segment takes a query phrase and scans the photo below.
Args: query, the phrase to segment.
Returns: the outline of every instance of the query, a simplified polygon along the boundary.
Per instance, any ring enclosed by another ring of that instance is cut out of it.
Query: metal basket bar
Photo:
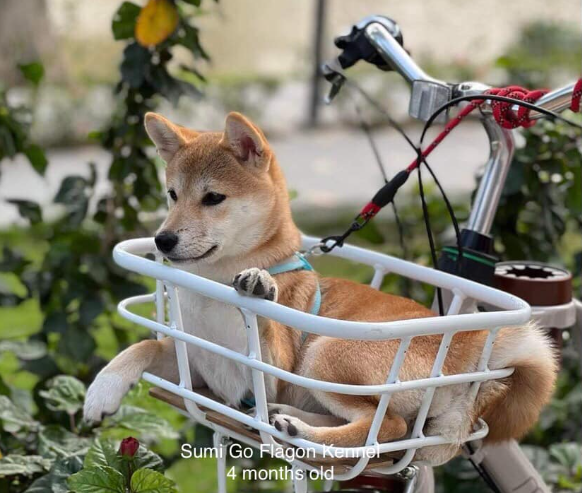
[[[192,387],[191,373],[188,356],[187,343],[179,338],[174,338],[174,342],[178,367],[180,381],[179,386],[191,391]],[[172,284],[167,284],[167,290],[169,305],[170,322],[174,330],[184,333],[182,316],[179,301],[179,296],[176,288]],[[184,403],[188,411],[196,418],[202,418],[204,414],[193,401],[189,403],[185,401]]]
[[[133,313],[126,309],[128,299],[120,303],[119,308],[120,314],[129,320],[142,325],[152,330],[161,332],[168,336],[193,344],[204,349],[221,355],[289,382],[296,385],[308,388],[316,388],[325,392],[334,392],[352,395],[372,395],[411,390],[428,387],[436,387],[509,377],[513,372],[513,368],[440,376],[436,378],[430,378],[398,382],[392,384],[370,385],[363,385],[341,384],[308,378],[281,369],[254,359],[250,359],[246,356],[190,334],[173,329]]]
[[[412,433],[412,437],[424,438],[423,430],[436,388],[434,387],[428,387],[425,391],[421,405],[416,418]],[[431,378],[441,377],[442,367],[450,346],[452,339],[455,334],[453,331],[448,333],[444,334],[431,372]]]
[[[135,251],[139,248],[132,248],[132,242],[138,242],[142,249],[148,244],[139,240],[130,240],[116,245],[114,252],[116,262],[132,271],[168,281],[176,286],[180,286],[217,300],[249,310],[262,316],[309,333],[360,340],[379,340],[405,337],[409,335],[426,335],[442,333],[455,329],[462,330],[481,330],[488,327],[519,325],[528,322],[531,311],[530,306],[518,298],[507,294],[448,274],[412,264],[380,254],[346,246],[342,247],[341,256],[353,255],[356,260],[370,256],[379,263],[386,262],[408,265],[408,271],[403,274],[450,290],[457,289],[463,292],[465,296],[484,301],[508,311],[456,315],[423,319],[422,324],[417,320],[406,320],[371,324],[365,322],[347,321],[320,317],[268,301],[241,296],[231,287],[139,257],[125,250]],[[396,271],[391,264],[386,267]]]
[[[377,264],[375,265],[374,266],[374,273],[373,278],[370,284],[371,287],[375,289],[380,289],[381,286],[385,276],[388,272],[385,267]]]
[[[488,368],[488,364],[493,350],[494,341],[500,329],[493,329],[488,333],[481,357],[476,369],[479,372],[491,372]],[[474,381],[471,387],[468,397],[471,403],[475,401],[482,381]]]
[[[160,280],[156,280],[156,289],[154,297],[156,308],[156,320],[158,323],[165,324],[166,311],[164,283]],[[157,263],[163,263],[163,256],[157,253],[155,257]],[[158,340],[164,336],[160,333],[156,333]]]
[[[328,457],[334,454],[340,454],[339,457],[345,457],[347,453],[351,457],[360,457],[371,452],[387,453],[399,451],[411,448],[419,448],[427,446],[448,444],[453,442],[439,436],[415,438],[383,443],[376,446],[340,447],[328,446],[302,439],[292,438],[278,431],[274,427],[226,405],[180,386],[144,371],[143,379],[170,392],[192,401],[199,405],[220,413],[250,427],[267,433],[273,436],[298,447],[313,449],[316,453],[321,455],[325,453]],[[488,429],[483,421],[479,420],[480,428],[470,435],[467,441],[482,439],[486,436]],[[203,423],[208,422],[204,419]]]
[[[366,442],[366,445],[372,445],[376,443],[379,430],[389,405],[391,393],[387,393],[382,395],[381,395],[374,418],[371,425]],[[395,384],[398,380],[399,373],[412,338],[408,337],[401,340],[396,354],[386,381],[387,385]]]
[[[247,336],[249,351],[247,358],[251,361],[262,362],[261,348],[256,314],[244,309],[241,309],[247,332]],[[263,423],[268,423],[268,413],[264,372],[252,367],[251,372],[255,401],[256,413],[255,417]],[[268,443],[275,444],[271,435],[260,429],[259,432],[263,443]]]

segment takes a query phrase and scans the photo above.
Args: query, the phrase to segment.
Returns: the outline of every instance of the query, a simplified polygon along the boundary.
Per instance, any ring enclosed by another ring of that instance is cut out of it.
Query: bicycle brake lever
[[[324,63],[321,68],[321,72],[325,79],[331,83],[330,91],[324,100],[326,104],[330,104],[337,95],[343,86],[346,80],[346,78],[342,72],[340,66],[339,61],[336,59],[332,61]]]

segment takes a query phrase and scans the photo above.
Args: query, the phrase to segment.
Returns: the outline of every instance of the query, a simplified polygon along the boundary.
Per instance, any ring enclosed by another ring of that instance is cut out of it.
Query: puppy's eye
[[[209,192],[203,197],[202,202],[203,205],[211,206],[216,205],[220,203],[226,199],[225,195],[213,192]]]
[[[177,196],[176,192],[172,189],[169,189],[167,193],[173,201],[177,201]]]

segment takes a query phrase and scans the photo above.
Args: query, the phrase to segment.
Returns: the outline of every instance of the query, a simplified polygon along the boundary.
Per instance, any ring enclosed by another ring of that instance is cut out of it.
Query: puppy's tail
[[[507,440],[512,438],[519,439],[535,424],[543,407],[550,400],[557,374],[558,366],[552,345],[546,334],[533,323],[521,327],[501,329],[496,339],[489,364],[490,369],[515,367],[514,373],[505,380],[489,381],[482,385],[477,402],[477,412],[482,412],[482,416],[491,429],[485,441],[489,443]]]

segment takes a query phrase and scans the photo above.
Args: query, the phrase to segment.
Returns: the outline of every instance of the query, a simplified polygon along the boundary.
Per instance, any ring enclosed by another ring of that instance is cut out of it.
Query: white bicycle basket
[[[331,255],[370,266],[375,270],[371,286],[378,289],[387,273],[391,273],[442,288],[453,294],[446,316],[379,323],[367,323],[330,319],[295,310],[272,302],[239,295],[233,288],[166,265],[156,250],[153,238],[127,240],[116,246],[113,253],[116,263],[128,270],[157,279],[156,293],[127,298],[118,305],[119,313],[124,317],[157,333],[158,337],[172,337],[175,343],[180,379],[179,385],[149,373],[143,373],[143,379],[164,390],[151,393],[170,402],[196,421],[214,430],[216,447],[224,447],[224,438],[231,437],[255,448],[267,443],[272,451],[290,445],[314,451],[318,454],[352,460],[338,460],[334,465],[334,479],[339,480],[351,479],[368,468],[386,474],[393,474],[408,466],[413,459],[416,450],[422,447],[449,443],[444,437],[423,435],[423,429],[435,391],[438,387],[466,383],[471,383],[471,398],[475,399],[481,382],[508,377],[514,369],[489,370],[487,366],[496,334],[500,328],[522,325],[530,319],[531,311],[529,305],[517,297],[471,281],[383,254],[348,245],[334,250]],[[399,339],[399,348],[383,385],[351,385],[315,380],[285,371],[262,361],[257,319],[258,315],[306,332],[338,338],[365,340]],[[306,388],[351,395],[380,395],[379,403],[364,446],[357,447],[328,447],[302,439],[292,438],[278,431],[269,423],[264,380],[265,373]],[[256,412],[254,416],[228,406],[208,395],[208,390],[193,389],[187,353],[187,345],[193,345],[251,367]],[[205,296],[238,307],[247,332],[249,353],[242,354],[185,332],[180,311],[179,294],[180,290],[191,290]],[[393,393],[415,389],[424,391],[423,401],[407,438],[386,443],[376,443],[379,429]],[[452,338],[459,331],[485,330],[489,332],[476,370],[470,373],[442,375],[441,370]],[[400,382],[398,375],[413,337],[442,333],[442,340],[429,378]],[[155,302],[156,321],[130,312],[129,306]],[[306,471],[320,469],[322,461],[299,459],[297,454],[289,461],[294,468]],[[497,310],[459,314],[466,301],[473,299]],[[481,420],[467,441],[484,438],[488,430],[486,423]],[[219,491],[225,491],[225,462],[219,458]],[[307,249],[317,244],[317,238],[303,237],[303,247]],[[385,459],[386,455],[377,456],[383,454],[399,452],[399,458]],[[143,257],[154,253],[156,261]]]

